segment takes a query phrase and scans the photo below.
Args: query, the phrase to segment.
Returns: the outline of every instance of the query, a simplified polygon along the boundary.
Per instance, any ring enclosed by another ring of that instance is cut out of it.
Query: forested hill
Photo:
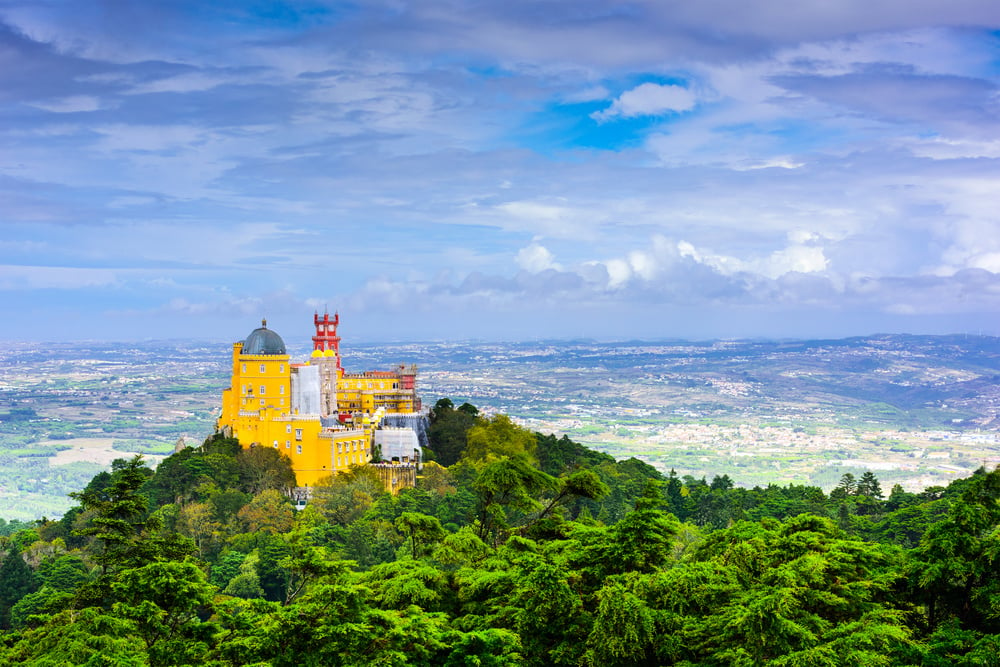
[[[662,474],[636,459],[618,461],[566,439],[529,432],[502,415],[484,419],[472,405],[441,400],[432,413],[431,442],[437,462],[428,463],[417,487],[391,497],[365,467],[318,486],[308,507],[296,513],[285,493],[294,480],[287,458],[271,448],[241,449],[236,441],[216,438],[168,457],[153,472],[139,457],[120,461],[75,495],[78,505],[59,520],[3,524],[0,540],[0,664],[59,665],[495,665],[804,665],[998,665],[1000,648],[1000,471],[979,470],[971,477],[913,495],[896,486],[885,493],[874,475],[845,476],[831,493],[807,486],[740,488],[726,475],[703,479]]]

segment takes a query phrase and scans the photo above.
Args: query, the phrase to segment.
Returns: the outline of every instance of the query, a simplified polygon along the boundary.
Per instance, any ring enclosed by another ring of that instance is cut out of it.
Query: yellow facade
[[[288,456],[299,487],[310,487],[330,475],[371,462],[375,431],[385,413],[412,413],[420,407],[413,388],[415,368],[346,375],[339,365],[339,358],[332,359],[330,354],[314,353],[307,364],[292,364],[280,338],[264,325],[233,346],[231,386],[223,391],[221,412],[216,429],[238,439],[243,447],[272,446]],[[317,367],[317,402],[293,401],[293,367],[299,378],[307,376],[301,369],[311,365]],[[315,411],[303,413],[300,406],[307,404]]]

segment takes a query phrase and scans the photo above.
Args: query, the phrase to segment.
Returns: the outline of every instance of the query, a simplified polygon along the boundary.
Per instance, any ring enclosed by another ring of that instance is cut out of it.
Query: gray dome
[[[264,321],[260,327],[252,331],[244,342],[241,353],[245,355],[283,355],[287,354],[285,345],[282,339],[277,333],[266,328],[266,321]]]

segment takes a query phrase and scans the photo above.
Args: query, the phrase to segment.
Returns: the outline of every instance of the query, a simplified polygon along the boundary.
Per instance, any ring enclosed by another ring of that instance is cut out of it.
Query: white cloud
[[[115,270],[102,268],[90,268],[46,266],[0,265],[0,290],[49,289],[77,289],[112,286],[117,283],[118,277]]]
[[[115,198],[108,202],[108,207],[114,209],[120,209],[132,207],[138,207],[147,206],[157,203],[157,198],[146,196],[122,196]]]
[[[66,113],[89,112],[107,108],[98,97],[87,95],[78,95],[47,101],[32,102],[32,106],[48,111],[56,113]]]
[[[825,256],[822,248],[812,246],[794,245],[781,250],[776,251],[763,261],[749,264],[758,270],[760,274],[773,279],[792,272],[803,273],[818,273],[826,270],[829,263]]]
[[[666,263],[663,258],[650,251],[637,250],[629,252],[624,258],[615,258],[601,262],[607,273],[607,288],[613,290],[621,288],[631,283],[649,283],[655,280],[661,273]]]
[[[531,273],[537,273],[549,269],[559,269],[561,268],[554,260],[553,254],[543,246],[535,243],[519,250],[517,255],[516,262],[520,268]]]
[[[798,239],[809,240],[813,236],[798,230],[789,234],[793,242],[787,247],[777,250],[766,256],[740,258],[699,250],[687,241],[678,241],[677,248],[680,255],[707,266],[724,275],[734,275],[740,273],[748,273],[771,279],[776,279],[793,272],[800,273],[818,273],[828,270],[829,262],[821,247],[807,245],[794,241]]]
[[[813,232],[802,229],[795,229],[788,232],[788,239],[794,244],[798,244],[800,245],[817,239],[818,235]]]
[[[210,90],[224,84],[241,82],[240,78],[216,73],[190,72],[138,84],[125,92],[131,95],[138,95],[154,93],[189,93]]]
[[[189,150],[206,141],[211,134],[194,125],[149,125],[118,124],[94,128],[102,137],[98,144],[98,148],[109,151],[140,151]]]
[[[528,201],[514,201],[497,206],[497,209],[514,217],[544,222],[558,221],[564,219],[570,211],[569,207]]]
[[[519,200],[502,203],[485,210],[477,212],[477,218],[481,221],[489,221],[505,229],[521,231],[552,238],[593,239],[596,228],[607,213],[600,209],[595,210],[577,202],[572,203],[564,198],[554,198],[550,201],[540,200]]]
[[[651,281],[656,277],[659,268],[657,260],[651,253],[644,251],[633,251],[628,254],[628,262],[629,266],[636,276],[646,281]]]
[[[1000,158],[1000,140],[956,139],[938,137],[929,139],[923,138],[911,138],[903,139],[898,142],[900,146],[907,149],[916,156],[930,158],[938,160],[946,160],[966,158]]]
[[[614,259],[603,262],[608,274],[608,288],[615,289],[623,287],[632,278],[633,272],[627,260],[621,259]]]
[[[591,118],[600,122],[610,120],[617,117],[630,118],[641,116],[656,116],[672,113],[690,111],[696,104],[696,95],[690,90],[682,86],[667,84],[644,83],[623,93],[605,110],[591,114]]]
[[[971,257],[968,264],[972,268],[977,268],[986,270],[996,274],[1000,274],[1000,252],[986,252]]]
[[[606,99],[610,94],[606,87],[598,85],[585,88],[568,93],[562,96],[563,103],[579,103],[595,101]]]

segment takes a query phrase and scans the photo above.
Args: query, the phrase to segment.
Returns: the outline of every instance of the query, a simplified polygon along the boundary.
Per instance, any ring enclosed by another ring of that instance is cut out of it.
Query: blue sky
[[[0,0],[0,302],[6,339],[241,338],[264,316],[289,340],[307,339],[313,311],[340,311],[345,340],[597,338],[834,337],[887,331],[1000,333],[1000,5],[993,0],[848,0],[663,2],[516,1],[214,2]]]

